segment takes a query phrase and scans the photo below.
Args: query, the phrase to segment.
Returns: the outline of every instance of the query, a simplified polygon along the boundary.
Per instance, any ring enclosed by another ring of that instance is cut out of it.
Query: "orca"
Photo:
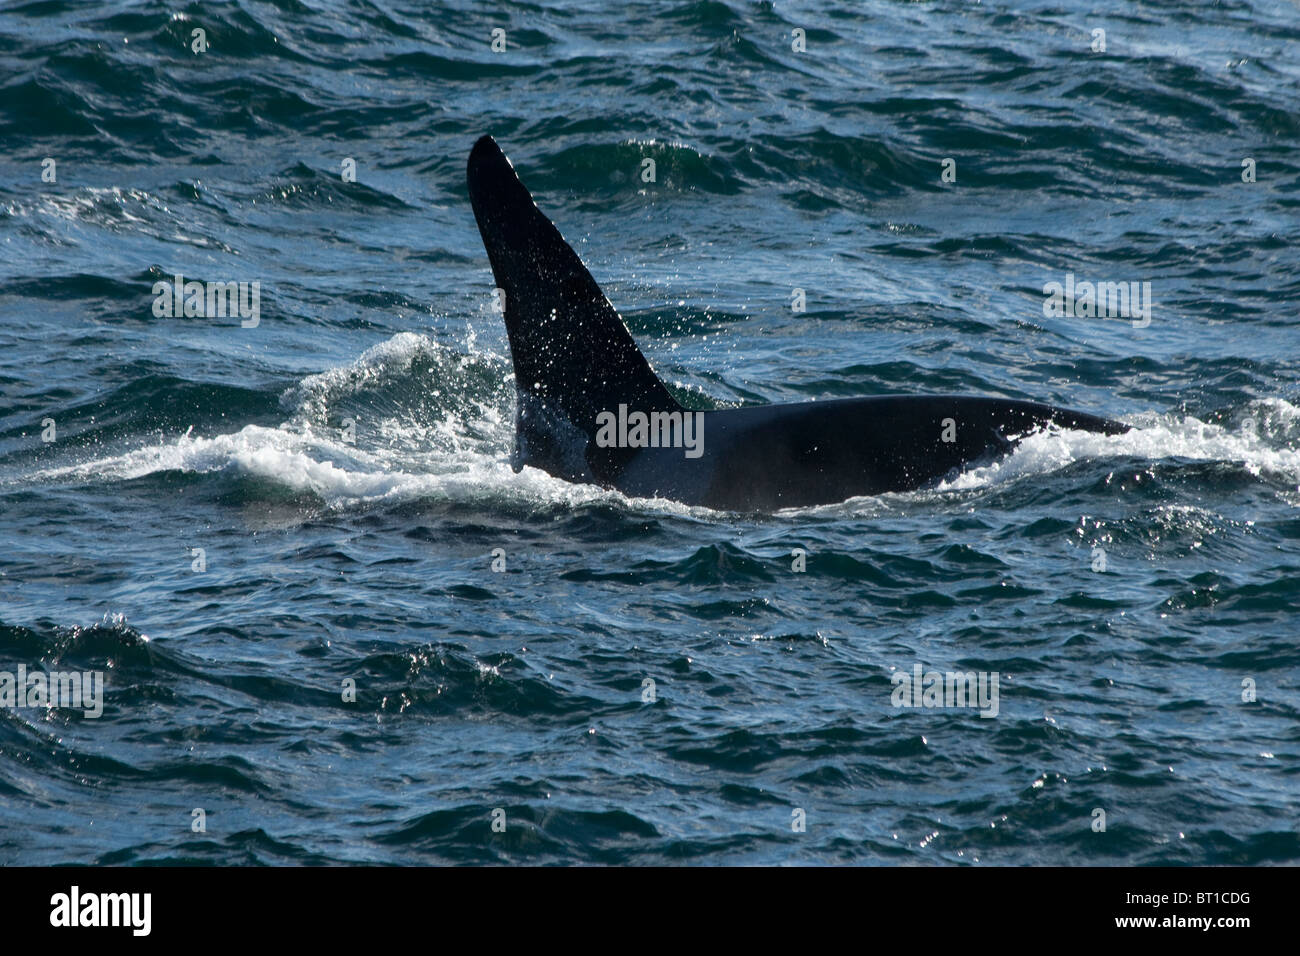
[[[541,212],[493,137],[484,135],[473,147],[467,162],[468,193],[503,306],[517,396],[513,469],[534,466],[567,481],[596,484],[635,497],[658,497],[719,510],[757,512],[834,503],[853,497],[930,488],[974,465],[988,463],[1008,453],[1025,434],[1050,426],[1118,435],[1130,427],[1120,422],[1035,402],[957,395],[882,396],[694,411],[684,408],[649,366],[623,320],[556,226]]]

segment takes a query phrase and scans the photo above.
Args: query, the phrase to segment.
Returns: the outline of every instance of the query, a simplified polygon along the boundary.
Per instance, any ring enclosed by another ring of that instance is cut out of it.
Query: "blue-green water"
[[[0,667],[105,672],[104,715],[41,707],[0,709],[0,862],[112,862],[1294,863],[1299,859],[1300,345],[1300,12],[1288,2],[1098,3],[1087,13],[1047,3],[753,3],[65,2],[6,3],[0,27]],[[508,467],[514,402],[507,346],[463,181],[467,150],[483,132],[495,134],[537,199],[587,261],[662,376],[701,405],[917,392],[963,392],[1049,401],[1136,424],[1127,436],[1038,435],[1007,460],[930,491],[772,515],[723,514],[623,496]],[[151,287],[176,274],[207,281],[260,281],[261,320],[155,317]],[[1152,284],[1151,322],[1043,315],[1043,285],[1066,278]],[[999,710],[895,708],[891,676],[915,668],[998,674]]]

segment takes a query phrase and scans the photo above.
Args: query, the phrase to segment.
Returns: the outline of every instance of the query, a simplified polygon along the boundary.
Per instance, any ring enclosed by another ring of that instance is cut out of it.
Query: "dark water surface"
[[[1300,12],[1289,2],[1040,3],[754,3],[70,2],[8,2],[0,13],[0,667],[106,672],[104,715],[41,707],[0,709],[0,863],[113,862],[1297,863],[1300,719]],[[541,204],[586,259],[661,374],[698,406],[915,392],[977,393],[1054,402],[1137,424],[1123,437],[1066,433],[1029,438],[1011,458],[928,491],[768,515],[725,515],[510,471],[514,395],[505,337],[463,182],[467,150],[484,131],[497,136]],[[1152,322],[1043,316],[1044,283],[1077,279],[1152,283]],[[261,320],[154,316],[152,286],[177,274],[206,281],[260,281]],[[894,708],[891,674],[924,669],[998,674],[999,710]]]

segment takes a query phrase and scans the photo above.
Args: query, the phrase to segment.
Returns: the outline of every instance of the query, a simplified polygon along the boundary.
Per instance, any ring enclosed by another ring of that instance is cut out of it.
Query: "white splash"
[[[1154,461],[1175,458],[1197,461],[1225,461],[1239,463],[1250,475],[1277,475],[1285,480],[1300,482],[1300,449],[1276,444],[1276,440],[1300,419],[1300,409],[1278,398],[1253,403],[1251,423],[1233,428],[1204,423],[1195,418],[1153,417],[1133,422],[1135,428],[1124,434],[1110,436],[1082,431],[1051,429],[1026,436],[1009,456],[983,467],[975,468],[940,486],[940,491],[971,489],[1055,471],[1081,460],[1120,457],[1131,457]]]

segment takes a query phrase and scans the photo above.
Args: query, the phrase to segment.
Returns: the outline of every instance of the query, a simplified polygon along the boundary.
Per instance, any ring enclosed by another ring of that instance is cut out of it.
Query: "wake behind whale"
[[[143,488],[177,475],[199,476],[195,486],[217,499],[276,503],[301,494],[305,516],[321,505],[331,512],[360,513],[387,504],[480,509],[485,513],[608,508],[631,515],[688,515],[708,521],[727,521],[726,513],[657,498],[644,498],[591,484],[572,484],[534,468],[516,475],[503,459],[514,439],[515,387],[506,353],[473,341],[445,345],[424,334],[402,332],[380,341],[350,361],[306,376],[284,389],[273,383],[265,394],[287,414],[282,422],[249,423],[232,433],[195,424],[175,401],[160,407],[125,390],[112,402],[125,419],[149,423],[128,444],[68,440],[47,460],[0,462],[0,492],[144,483]],[[1196,483],[1226,474],[1262,482],[1292,500],[1300,478],[1300,408],[1279,398],[1251,401],[1202,420],[1183,412],[1139,413],[1131,430],[1116,436],[1067,429],[1026,435],[1009,455],[965,470],[931,489],[779,511],[792,517],[818,512],[863,516],[947,500],[966,508],[1019,483],[1039,487],[1052,475],[1078,494],[1118,465],[1148,470],[1163,460],[1170,471]],[[349,417],[367,422],[352,444],[341,440],[339,424]],[[1225,471],[1204,471],[1205,463],[1220,463]],[[159,413],[164,417],[166,435],[158,435]],[[1098,468],[1076,469],[1092,461]]]
[[[502,300],[518,395],[513,467],[533,466],[568,481],[592,483],[638,497],[660,497],[716,509],[763,511],[832,503],[859,496],[934,487],[972,467],[1005,457],[1027,433],[1053,426],[1111,435],[1129,430],[1123,423],[1035,402],[948,395],[884,396],[703,411],[685,410],[655,374],[616,310],[553,223],[540,211],[493,138],[484,135],[473,147],[467,165],[468,192]]]

